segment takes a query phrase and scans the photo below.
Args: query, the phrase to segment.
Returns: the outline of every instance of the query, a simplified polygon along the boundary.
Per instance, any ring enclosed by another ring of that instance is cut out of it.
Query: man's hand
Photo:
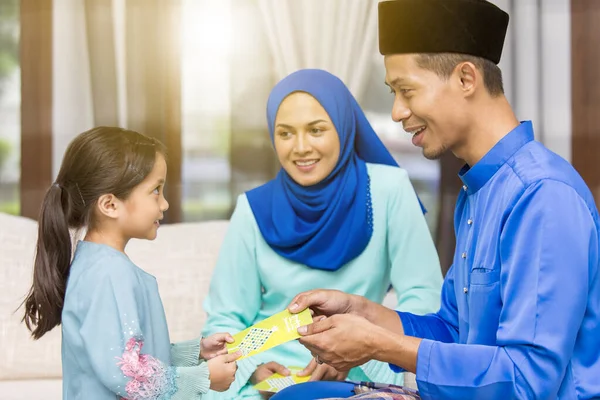
[[[318,289],[304,292],[297,295],[290,303],[288,310],[292,313],[298,313],[309,307],[315,316],[321,315],[326,316],[331,316],[337,314],[355,313],[359,311],[358,303],[360,303],[360,297],[335,290]]]
[[[215,357],[220,355],[227,354],[226,343],[233,343],[234,341],[233,337],[228,333],[217,333],[207,337],[201,339],[200,344],[200,358],[205,360],[209,360]]]
[[[310,381],[341,381],[345,380],[348,375],[348,371],[342,372],[338,371],[334,368],[326,364],[317,364],[316,360],[313,357],[310,362],[305,369],[297,373],[297,376],[301,377],[310,375]]]
[[[335,290],[316,289],[298,294],[290,303],[288,310],[292,313],[298,313],[309,308],[314,316],[322,316],[329,317],[338,314],[352,314],[366,319],[371,323],[398,334],[404,334],[401,320],[395,311],[377,303],[371,301],[361,296],[349,294]]]
[[[347,371],[354,367],[361,365],[371,360],[376,360],[397,365],[406,370],[415,373],[416,369],[418,350],[422,339],[395,333],[372,323],[366,319],[352,314],[337,315],[314,322],[309,325],[298,328],[298,332],[302,336],[299,341],[316,356],[323,362],[340,371]]]
[[[299,341],[314,355],[319,355],[319,360],[340,371],[348,371],[352,368],[373,359],[375,342],[374,337],[382,328],[372,324],[364,318],[350,314],[343,314],[330,317],[299,328],[298,331],[302,336]]]
[[[283,376],[290,376],[290,371],[286,367],[276,362],[273,361],[268,363],[260,365],[255,371],[250,378],[250,382],[255,385],[263,381],[268,378],[275,373],[278,373]]]

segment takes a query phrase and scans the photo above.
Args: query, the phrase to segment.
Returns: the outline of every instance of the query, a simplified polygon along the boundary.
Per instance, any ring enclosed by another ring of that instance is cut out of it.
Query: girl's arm
[[[196,338],[191,340],[179,342],[171,344],[171,365],[176,366],[187,367],[199,365],[201,360],[200,357],[200,344],[201,338]]]

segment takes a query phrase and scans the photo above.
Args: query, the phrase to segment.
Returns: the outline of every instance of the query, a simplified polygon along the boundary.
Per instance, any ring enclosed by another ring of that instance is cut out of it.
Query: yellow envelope
[[[310,375],[308,376],[298,377],[296,374],[304,369],[301,367],[287,367],[290,371],[290,376],[284,376],[277,373],[274,374],[265,380],[261,382],[254,386],[254,388],[260,391],[275,393],[287,387],[291,386],[295,384],[306,382],[310,379]]]
[[[234,335],[234,343],[228,343],[227,348],[229,353],[233,353],[241,349],[242,355],[239,360],[258,354],[264,351],[300,337],[296,329],[301,326],[311,324],[313,321],[309,309],[297,314],[292,314],[286,309]]]

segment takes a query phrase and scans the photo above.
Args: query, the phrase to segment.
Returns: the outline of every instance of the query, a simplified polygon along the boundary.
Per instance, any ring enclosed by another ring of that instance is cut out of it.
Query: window
[[[184,221],[193,221],[210,219],[227,218],[231,205],[230,188],[231,170],[229,161],[231,124],[230,65],[231,1],[223,0],[182,0],[182,73],[181,78],[182,98],[182,208]]]
[[[1,0],[0,5],[0,128],[0,179],[0,212],[19,214],[20,149],[20,73],[18,55],[19,57],[19,0]]]

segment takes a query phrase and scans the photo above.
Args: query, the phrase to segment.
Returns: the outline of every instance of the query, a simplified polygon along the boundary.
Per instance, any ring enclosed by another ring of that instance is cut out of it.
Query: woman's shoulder
[[[390,177],[398,177],[402,178],[407,176],[407,171],[400,167],[381,164],[371,163],[366,163],[368,173],[373,181],[374,178],[380,178],[384,179]]]
[[[260,233],[257,221],[254,215],[250,202],[246,193],[238,195],[236,205],[232,215],[231,216],[228,231],[236,236],[241,235],[251,242],[255,240]]]
[[[372,192],[378,193],[381,192],[386,193],[397,192],[402,182],[408,180],[408,174],[406,170],[400,167],[379,164],[367,163],[367,171],[369,175]]]
[[[236,205],[236,209],[239,208],[246,209],[250,209],[248,197],[246,193],[242,193],[237,196]]]
[[[235,207],[232,218],[234,216],[238,218],[248,219],[250,220],[254,220],[254,215],[252,211],[248,197],[246,193],[238,194]]]

